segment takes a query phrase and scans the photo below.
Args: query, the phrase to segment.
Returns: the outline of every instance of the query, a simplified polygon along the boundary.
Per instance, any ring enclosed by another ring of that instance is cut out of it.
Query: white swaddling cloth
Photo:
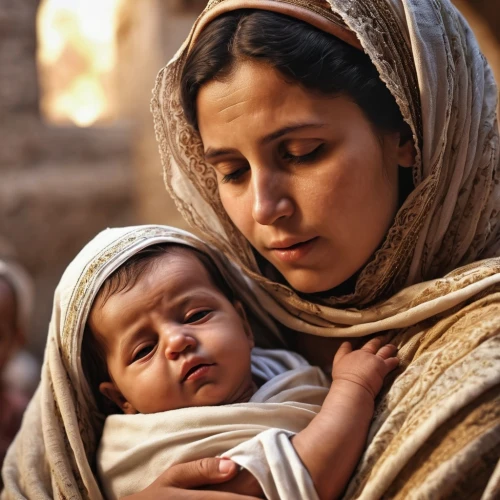
[[[210,456],[225,455],[247,469],[257,478],[268,500],[287,499],[292,491],[295,497],[314,500],[318,498],[311,479],[291,444],[289,437],[305,428],[318,413],[327,394],[330,383],[318,367],[313,367],[297,354],[281,350],[266,350],[255,348],[252,354],[252,374],[266,381],[247,403],[219,406],[186,408],[153,414],[111,415],[106,420],[97,456],[98,472],[106,497],[111,500],[137,492],[145,488],[171,465]]]

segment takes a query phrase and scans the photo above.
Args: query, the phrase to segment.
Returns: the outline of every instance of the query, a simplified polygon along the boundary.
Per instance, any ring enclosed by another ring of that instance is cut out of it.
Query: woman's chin
[[[350,273],[344,269],[335,271],[330,268],[321,269],[299,268],[293,268],[284,266],[277,262],[272,262],[264,257],[255,250],[255,255],[260,268],[264,276],[273,281],[288,286],[301,295],[311,295],[315,294],[334,295],[340,296],[349,294],[353,292],[359,272]]]
[[[331,279],[331,277],[325,275],[326,273],[307,271],[295,271],[295,272],[284,274],[283,275],[289,286],[297,292],[301,294],[314,294],[326,292],[336,288],[339,285],[343,283],[343,279],[335,280]]]

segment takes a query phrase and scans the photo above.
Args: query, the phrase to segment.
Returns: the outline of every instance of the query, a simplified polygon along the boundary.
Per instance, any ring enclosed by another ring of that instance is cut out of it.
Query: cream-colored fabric
[[[99,500],[102,496],[93,469],[96,449],[104,419],[97,409],[95,401],[82,372],[81,359],[81,344],[85,323],[95,296],[105,279],[131,256],[146,247],[159,243],[178,243],[198,249],[211,257],[224,279],[247,308],[256,338],[280,343],[276,327],[261,310],[253,295],[250,282],[218,252],[189,233],[169,227],[152,225],[105,230],[84,247],[64,273],[56,290],[40,385],[26,412],[21,429],[7,454],[2,471],[4,483],[3,499],[84,499]]]
[[[284,350],[263,350],[256,347],[252,355],[252,373],[266,381],[247,403],[219,406],[186,408],[153,414],[111,415],[106,420],[97,456],[97,467],[102,486],[108,500],[116,499],[142,490],[150,484],[169,466],[208,456],[224,455],[231,458],[251,471],[258,480],[268,500],[279,500],[286,497],[285,493],[292,491],[301,492],[300,498],[315,500],[317,496],[311,479],[290,442],[289,437],[305,428],[320,410],[330,384],[319,368],[312,367],[298,355]],[[285,462],[287,467],[279,466]]]
[[[500,496],[500,474],[493,472],[500,456],[500,197],[499,136],[497,120],[497,90],[492,73],[465,21],[448,0],[210,0],[184,45],[159,74],[153,94],[152,109],[167,188],[187,221],[235,261],[260,285],[259,300],[272,316],[293,330],[326,337],[357,337],[389,330],[399,347],[404,370],[379,402],[367,449],[347,492],[347,498],[463,498]],[[200,135],[187,124],[180,102],[180,79],[187,54],[208,22],[224,12],[242,8],[254,8],[280,12],[315,25],[366,51],[398,104],[413,133],[417,154],[413,172],[415,188],[398,212],[383,244],[361,271],[352,295],[305,299],[285,285],[274,282],[260,271],[250,246],[228,218],[220,202],[215,172],[203,159]],[[318,23],[318,15],[330,26]]]

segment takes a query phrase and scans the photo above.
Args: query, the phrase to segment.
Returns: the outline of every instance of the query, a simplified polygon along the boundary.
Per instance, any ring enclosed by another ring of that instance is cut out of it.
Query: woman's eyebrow
[[[283,127],[267,135],[260,139],[260,144],[267,144],[291,132],[306,128],[320,128],[324,127],[324,124],[315,122],[306,122],[304,123],[300,123]],[[207,161],[219,156],[222,156],[231,154],[238,153],[237,149],[231,148],[216,149],[210,147],[204,152],[204,156]]]
[[[211,148],[209,147],[204,153],[205,160],[207,160],[207,161],[219,156],[229,155],[230,154],[237,153],[239,152],[235,149],[217,149]]]
[[[322,128],[325,124],[314,122],[303,122],[305,123],[300,123],[288,126],[282,127],[282,128],[263,137],[260,141],[262,144],[266,144],[275,140],[291,132],[306,128]]]

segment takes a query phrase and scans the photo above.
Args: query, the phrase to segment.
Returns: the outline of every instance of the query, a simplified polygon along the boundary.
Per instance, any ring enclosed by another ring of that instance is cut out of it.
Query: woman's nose
[[[252,215],[254,220],[261,225],[271,225],[279,219],[289,217],[294,213],[294,205],[289,192],[288,192],[286,179],[279,172],[269,171],[263,169],[252,172],[252,189],[253,193],[252,208]]]
[[[196,347],[197,343],[196,339],[192,336],[186,334],[186,333],[179,330],[174,331],[166,332],[165,333],[166,340],[165,345],[165,355],[167,359],[171,360],[175,360],[183,353],[187,351]]]

